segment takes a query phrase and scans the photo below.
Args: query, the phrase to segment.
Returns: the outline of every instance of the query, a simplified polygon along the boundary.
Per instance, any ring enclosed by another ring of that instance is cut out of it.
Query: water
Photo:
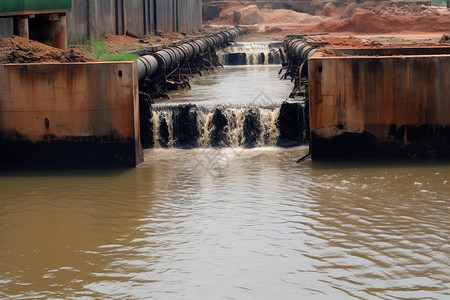
[[[295,160],[307,151],[305,147],[287,149],[275,148],[241,149],[148,150],[144,165],[134,170],[3,173],[0,182],[1,201],[0,212],[0,298],[29,298],[140,299],[152,297],[156,299],[274,299],[445,299],[450,294],[449,233],[450,164],[441,162],[318,163],[295,164]]]
[[[145,147],[178,147],[182,148],[209,147],[233,147],[292,146],[301,145],[306,139],[305,129],[306,111],[302,102],[286,103],[289,91],[292,87],[292,82],[284,80],[279,80],[277,73],[280,67],[272,66],[260,66],[258,67],[227,67],[210,76],[203,81],[194,80],[194,91],[185,90],[174,93],[171,100],[163,99],[157,99],[153,106],[148,126],[141,127],[141,135]]]
[[[208,74],[206,70],[204,76],[190,79],[191,84],[196,90],[179,90],[170,93],[170,99],[157,99],[156,103],[171,103],[179,104],[196,103],[211,106],[222,104],[234,106],[250,105],[255,106],[271,106],[278,104],[287,99],[293,88],[293,83],[289,80],[278,80],[278,72],[281,66],[226,66]]]
[[[0,171],[0,298],[7,299],[299,299],[448,299],[450,295],[450,187],[450,161],[366,162],[319,163],[308,160],[300,164],[295,161],[309,151],[306,146],[292,148],[262,147],[247,149],[241,147],[181,149],[174,148],[146,150],[144,163],[139,168],[128,170],[10,171]],[[231,91],[240,82],[224,81]],[[259,86],[266,87],[274,81],[265,81]]]
[[[285,61],[285,53],[281,50],[283,47],[281,42],[276,43],[268,42],[238,42],[240,43],[235,43],[228,47],[217,51],[219,62],[223,65],[269,65],[267,64],[281,65],[282,61]]]

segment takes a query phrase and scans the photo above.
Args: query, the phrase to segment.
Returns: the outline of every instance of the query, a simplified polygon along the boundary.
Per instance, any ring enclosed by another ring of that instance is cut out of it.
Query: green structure
[[[0,3],[0,16],[12,16],[21,15],[40,14],[53,13],[66,12],[70,11],[71,7],[71,0],[2,0]]]
[[[0,18],[13,18],[14,34],[26,38],[30,38],[43,42],[51,41],[53,46],[63,49],[67,49],[67,24],[66,13],[71,10],[72,0],[0,0]]]

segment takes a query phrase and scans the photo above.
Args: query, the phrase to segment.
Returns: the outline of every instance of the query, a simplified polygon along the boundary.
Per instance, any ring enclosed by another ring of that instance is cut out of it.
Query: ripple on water
[[[145,152],[146,160],[144,165],[134,170],[92,175],[88,173],[72,175],[2,178],[0,192],[5,196],[0,203],[0,297],[37,298],[61,297],[108,298],[210,298],[333,298],[340,299],[417,298],[442,299],[449,295],[449,192],[443,178],[450,178],[450,168],[447,164],[385,163],[294,163],[308,148],[259,148],[234,151],[229,149],[215,150],[221,155],[226,155],[228,163],[219,176],[198,165],[199,150],[151,150]],[[173,185],[173,178],[177,178],[182,183]],[[431,193],[420,193],[424,188]]]

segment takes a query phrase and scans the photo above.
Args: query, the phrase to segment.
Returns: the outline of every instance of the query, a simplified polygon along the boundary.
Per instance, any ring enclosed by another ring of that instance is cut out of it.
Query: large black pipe
[[[248,29],[241,27],[237,27],[230,30],[220,32],[216,34],[212,34],[192,42],[185,43],[179,46],[161,50],[151,54],[140,57],[137,61],[138,69],[138,74],[139,82],[147,78],[148,78],[157,76],[168,69],[172,69],[196,56],[200,54],[207,53],[210,48],[214,48],[228,43],[234,41],[237,37],[248,33]]]
[[[307,60],[313,55],[316,50],[316,49],[310,46],[302,40],[292,38],[294,39],[288,39],[284,41],[284,46],[288,56],[292,59],[296,60],[296,65],[300,65],[303,62]]]

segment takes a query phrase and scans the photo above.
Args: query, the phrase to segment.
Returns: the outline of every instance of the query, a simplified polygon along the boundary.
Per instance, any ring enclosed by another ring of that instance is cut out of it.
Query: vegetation
[[[99,41],[91,41],[89,40],[85,42],[87,49],[88,54],[94,58],[103,61],[129,61],[136,60],[139,56],[125,51],[121,51],[117,53],[108,50],[105,44],[105,38],[103,34]]]

